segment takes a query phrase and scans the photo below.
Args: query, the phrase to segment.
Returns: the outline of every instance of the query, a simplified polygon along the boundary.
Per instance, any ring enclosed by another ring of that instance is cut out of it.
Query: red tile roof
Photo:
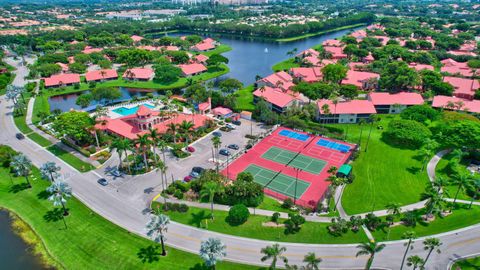
[[[197,63],[194,63],[190,64],[186,64],[178,65],[178,66],[182,71],[184,75],[191,75],[196,74],[207,71],[207,68],[202,64]]]
[[[339,102],[335,106],[332,101],[327,99],[323,99],[316,102],[321,115],[324,114],[322,109],[321,109],[324,104],[326,104],[329,106],[330,114],[375,114],[376,111],[372,102],[367,100],[355,100]]]
[[[205,63],[209,58],[208,56],[201,54],[198,55],[194,57],[196,61],[197,61],[201,63]]]
[[[343,49],[344,48],[340,47],[324,46],[324,50],[332,54],[332,58],[337,59],[346,58],[347,56],[347,55],[343,53]]]
[[[153,114],[153,111],[149,108],[143,105],[140,105],[136,113],[137,116],[149,116]]]
[[[287,90],[293,86],[294,86],[293,81],[293,79],[291,75],[284,71],[280,71],[272,74],[260,80],[261,81],[271,86],[272,87],[279,87],[283,89]]]
[[[152,78],[154,74],[154,72],[152,69],[148,68],[130,68],[132,69],[127,69],[123,75],[123,78],[133,79],[137,79],[148,80]],[[130,71],[132,75],[131,77],[126,75],[130,75],[128,73],[128,71]]]
[[[279,88],[274,88],[266,86],[265,86],[263,91],[262,92],[262,88],[260,88],[253,92],[253,95],[258,97],[262,97],[268,102],[282,108],[285,107],[295,100],[298,99],[299,95],[289,90],[285,91]]]
[[[47,87],[65,85],[69,84],[80,83],[80,75],[78,74],[61,74],[57,75],[52,75],[52,76],[48,78],[44,78],[45,86]]]
[[[445,108],[450,109],[448,105],[451,103],[455,106],[459,105],[457,104],[463,105],[460,109],[460,110],[465,111],[476,113],[480,113],[480,100],[471,100],[454,97],[446,96],[435,96],[433,99],[432,107],[441,108]],[[454,109],[459,109],[457,108],[451,108]]]
[[[87,46],[82,52],[85,54],[89,54],[97,52],[102,52],[103,50],[103,48],[93,48],[89,46]]]
[[[69,70],[69,66],[66,64],[59,62],[55,63],[60,66],[62,70],[62,72],[68,72]]]
[[[340,40],[332,39],[327,39],[329,40],[325,40],[322,44],[324,46],[330,46],[339,47],[343,46],[342,42]]]
[[[424,101],[421,95],[417,93],[406,92],[402,92],[394,94],[387,93],[383,92],[373,92],[369,94],[369,100],[375,105],[392,105],[396,104],[403,105],[420,105],[424,103]]]
[[[223,116],[228,115],[232,113],[232,110],[231,109],[219,106],[220,107],[217,107],[213,109],[212,110],[213,114],[216,115],[221,115]]]
[[[434,68],[432,65],[431,65],[415,63],[416,62],[413,62],[408,65],[410,66],[408,67],[413,68],[418,71],[425,70],[423,69],[432,70],[433,72]]]
[[[318,58],[319,54],[319,52],[311,48],[308,49],[301,52],[296,55],[297,57],[304,58],[310,56],[312,56]]]
[[[193,46],[192,45],[192,49],[199,51],[206,51],[211,50],[215,48],[215,43],[216,41],[210,38],[206,38],[208,39],[205,39],[199,43]]]
[[[291,67],[290,72],[293,76],[294,77],[306,82],[316,82],[321,80],[323,76],[322,72],[320,67],[310,67],[312,68],[304,67],[299,67],[297,68],[292,68]]]
[[[342,84],[351,84],[361,88],[363,87],[363,82],[370,80],[368,79],[376,78],[376,79],[380,78],[380,75],[375,73],[369,72],[365,72],[352,70],[348,70],[347,72],[347,76],[343,81],[342,79]]]
[[[118,74],[117,74],[116,70],[112,69],[104,69],[102,70],[88,71],[85,76],[87,82],[88,81],[95,81],[107,79],[114,79],[118,78]]]
[[[144,39],[143,37],[136,35],[132,35],[130,38],[135,42],[139,42]]]
[[[446,76],[445,78],[444,76],[444,82],[447,82],[451,84],[454,88],[454,96],[462,98],[474,99],[473,98],[476,90],[480,88],[480,84],[478,80],[468,79],[463,78],[451,77]]]

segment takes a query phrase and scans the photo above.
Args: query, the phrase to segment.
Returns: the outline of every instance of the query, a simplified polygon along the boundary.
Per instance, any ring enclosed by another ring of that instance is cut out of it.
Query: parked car
[[[186,149],[187,151],[191,153],[195,152],[195,148],[191,146],[188,146]]]
[[[230,129],[235,129],[237,128],[233,125],[229,123],[230,124],[226,124],[226,127]]]
[[[189,176],[185,176],[183,180],[185,182],[189,182],[194,178],[192,176],[188,175]]]
[[[237,150],[239,149],[239,146],[236,144],[232,144],[228,145],[229,150],[230,149]]]
[[[226,126],[222,126],[221,128],[220,126],[220,130],[224,132],[231,132],[229,131],[234,130]]]
[[[98,183],[103,186],[107,186],[108,185],[108,181],[104,178],[101,178],[97,180],[97,184]]]
[[[25,138],[25,136],[21,133],[16,133],[15,137],[19,140],[21,140]]]
[[[247,144],[245,148],[247,149],[251,149],[252,147],[252,145],[248,144]]]
[[[203,167],[194,167],[193,166],[192,171],[197,173],[200,174],[205,170]]]
[[[241,121],[237,120],[233,121],[232,120],[232,124],[239,126],[241,125]]]
[[[109,172],[112,176],[117,177],[121,177],[122,175],[122,173],[117,169],[113,169]]]
[[[222,135],[222,133],[218,131],[216,131],[212,133],[214,135],[212,136],[221,137]]]
[[[226,156],[229,156],[230,154],[230,152],[226,149],[220,149],[219,154]]]
[[[201,175],[199,173],[192,171],[191,172],[189,176],[194,177],[192,178],[197,178]]]

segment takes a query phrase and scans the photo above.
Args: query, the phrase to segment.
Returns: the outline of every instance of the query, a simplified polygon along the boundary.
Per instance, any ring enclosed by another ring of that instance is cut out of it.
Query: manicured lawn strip
[[[286,212],[284,213],[294,212],[294,211],[287,209],[281,207],[281,203],[276,200],[266,195],[265,194],[263,202],[256,208],[260,209],[278,212]]]
[[[272,66],[272,70],[275,72],[287,70],[294,67],[298,67],[301,65],[298,63],[296,63],[294,58],[290,58],[290,59],[285,60],[276,64]]]
[[[238,226],[231,226],[225,221],[229,212],[214,210],[214,220],[207,219],[207,228],[208,230],[226,234],[263,240],[286,242],[311,243],[336,244],[359,243],[367,240],[366,235],[361,231],[357,233],[350,232],[340,237],[336,237],[329,234],[327,229],[328,223],[324,223],[306,222],[302,227],[299,233],[286,235],[283,228],[268,227],[262,226],[262,223],[270,221],[270,217],[255,215],[251,215],[246,223]],[[187,213],[182,213],[170,211],[165,213],[174,221],[191,226],[205,228],[205,220],[200,222],[199,216],[204,216],[210,213],[209,209],[190,207]],[[154,202],[152,208],[157,210],[158,203]]]
[[[228,45],[224,44],[221,44],[218,46],[213,50],[204,52],[199,52],[202,54],[207,55],[205,56],[210,56],[214,54],[222,54],[224,53],[232,50],[232,47]]]
[[[236,105],[238,110],[241,110],[252,111],[255,109],[255,105],[253,103],[253,96],[254,86],[250,85],[236,92],[235,93],[237,97],[237,101]]]
[[[374,123],[367,153],[364,151],[367,140],[370,125],[365,125],[362,136],[361,151],[359,156],[353,163],[353,174],[355,177],[353,183],[347,185],[342,196],[342,204],[345,210],[349,214],[355,214],[384,209],[387,204],[394,202],[405,205],[420,201],[420,196],[429,180],[426,171],[421,171],[422,163],[416,159],[417,150],[402,149],[390,146],[381,140],[382,130],[377,129]],[[354,143],[358,143],[361,126],[357,124],[351,124],[347,125],[335,125],[335,127],[343,128],[348,132],[347,140]],[[377,125],[387,127],[390,120],[398,116],[382,116],[382,120]]]
[[[81,160],[72,154],[60,148],[56,145],[51,146],[46,149],[51,152],[58,157],[76,169],[81,172],[86,172],[94,169],[96,168],[92,165]]]
[[[33,133],[27,135],[28,139],[29,138],[41,146],[44,147],[50,146],[52,143],[47,139],[43,137],[37,133],[33,132]]]
[[[14,116],[14,122],[17,127],[21,132],[25,134],[29,134],[33,132],[33,130],[29,128],[26,122],[25,115]]]
[[[435,220],[429,223],[419,223],[414,227],[408,227],[401,225],[393,227],[391,229],[389,238],[387,240],[388,229],[385,229],[385,232],[379,231],[372,232],[377,241],[395,240],[399,240],[405,231],[415,231],[418,237],[442,233],[462,228],[476,224],[480,222],[480,207],[473,206],[472,209],[466,209],[468,205],[463,205],[462,207],[453,211],[453,213],[443,218],[436,216]]]
[[[453,154],[449,154],[445,155],[439,162],[436,168],[436,174],[444,177],[449,180],[452,180],[453,175],[452,174],[448,169],[448,165],[449,161],[453,158]],[[458,187],[454,185],[450,185],[445,187],[445,191],[448,195],[447,196],[453,199],[458,189]],[[458,195],[458,199],[470,201],[472,199],[467,193],[465,190],[461,190]],[[464,162],[460,164],[461,168],[466,171],[466,166],[468,165]],[[478,201],[480,200],[475,200]]]
[[[70,199],[67,204],[71,214],[65,218],[69,229],[64,229],[63,221],[55,219],[56,215],[52,203],[46,199],[45,189],[50,185],[47,181],[41,180],[37,169],[34,174],[38,180],[32,181],[33,189],[19,190],[19,185],[25,182],[24,178],[13,177],[14,187],[10,181],[10,176],[5,168],[0,168],[0,206],[6,208],[20,216],[35,232],[42,240],[51,257],[48,261],[57,261],[61,266],[57,268],[74,269],[184,269],[203,269],[199,266],[202,262],[199,256],[167,247],[168,257],[152,256],[155,260],[151,262],[142,262],[142,254],[144,258],[148,254],[142,250],[155,247],[155,243],[131,233],[115,225],[98,215],[74,198]],[[220,269],[258,269],[258,267],[223,262],[218,265]],[[157,249],[158,254],[161,249]]]
[[[474,257],[476,258],[472,258],[464,260],[459,261],[454,264],[451,269],[456,270],[454,269],[469,270],[476,270],[480,269],[480,257]]]
[[[306,34],[298,36],[296,36],[288,38],[281,38],[275,40],[278,42],[289,42],[307,38],[315,36],[322,35],[328,33],[334,32],[347,29],[358,27],[366,25],[365,23],[358,23],[360,24],[349,25],[332,29],[324,31],[322,31],[314,33]]]

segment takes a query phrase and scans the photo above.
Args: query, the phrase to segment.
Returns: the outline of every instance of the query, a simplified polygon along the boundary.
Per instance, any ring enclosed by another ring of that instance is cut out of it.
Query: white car
[[[226,127],[230,129],[235,129],[237,128],[233,125],[229,123],[225,125],[227,126]]]

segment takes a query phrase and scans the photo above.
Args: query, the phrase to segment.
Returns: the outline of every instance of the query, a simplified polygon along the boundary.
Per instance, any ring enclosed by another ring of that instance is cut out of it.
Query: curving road
[[[137,188],[131,192],[121,192],[113,187],[102,187],[96,183],[101,172],[80,173],[46,150],[27,138],[20,141],[15,138],[15,134],[19,132],[14,124],[11,115],[13,108],[3,95],[0,99],[0,142],[11,146],[16,150],[24,153],[31,159],[36,167],[47,161],[54,161],[61,166],[64,179],[72,186],[75,196],[94,211],[116,224],[132,232],[145,237],[144,226],[148,218],[148,203],[155,193],[151,192],[160,181],[155,173],[136,178]],[[198,252],[201,241],[209,237],[218,237],[227,245],[227,260],[243,263],[263,265],[260,260],[260,249],[274,242],[264,241],[231,236],[203,230],[173,222],[169,227],[167,244],[173,247],[194,253]],[[354,269],[363,268],[367,257],[355,257],[357,250],[355,245],[333,245],[280,243],[287,248],[286,255],[291,263],[301,265],[303,256],[309,252],[314,252],[323,259],[322,267],[340,269]],[[427,269],[446,269],[450,261],[462,256],[478,253],[480,249],[480,224],[459,230],[437,235],[443,243],[441,254],[433,253],[427,265]],[[386,248],[376,257],[373,268],[398,269],[404,249],[403,241],[386,242]],[[423,257],[427,254],[422,248],[420,237],[410,255],[416,254]],[[21,85],[20,78],[13,83]]]

